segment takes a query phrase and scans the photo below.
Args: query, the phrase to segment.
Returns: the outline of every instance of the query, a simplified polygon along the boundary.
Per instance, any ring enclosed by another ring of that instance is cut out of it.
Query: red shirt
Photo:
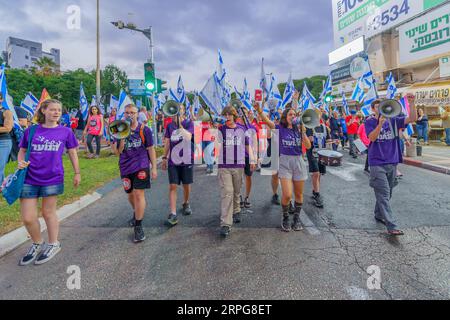
[[[166,117],[164,118],[164,122],[163,126],[164,124],[164,129],[166,130],[168,125],[171,123],[172,123],[172,118],[170,117]]]
[[[358,131],[359,126],[357,118],[352,116],[353,115],[350,115],[346,117],[347,130],[347,134],[356,135]],[[354,119],[352,124],[350,126],[350,121],[352,118]]]

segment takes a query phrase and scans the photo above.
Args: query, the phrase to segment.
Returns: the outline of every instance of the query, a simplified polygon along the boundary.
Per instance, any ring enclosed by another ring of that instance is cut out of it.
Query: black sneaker
[[[291,226],[289,220],[289,216],[283,216],[282,219],[281,227],[282,231],[286,232],[290,232],[291,230]]]
[[[144,241],[146,238],[142,225],[139,225],[134,227],[134,243],[136,243]]]
[[[32,263],[37,257],[41,251],[43,247],[43,244],[39,244],[33,243],[31,247],[29,249],[26,255],[20,260],[19,264],[20,266],[24,266]]]
[[[314,194],[313,198],[314,206],[318,207],[319,208],[323,208],[324,206],[323,202],[323,198],[321,197],[320,193],[315,193],[317,194]]]
[[[274,194],[272,198],[272,204],[277,205],[281,205],[281,202],[280,202],[278,194]]]
[[[34,264],[36,265],[40,265],[45,263],[52,259],[61,249],[61,247],[60,243],[58,243],[54,245],[48,244],[42,254],[35,260]]]
[[[188,216],[192,214],[192,210],[189,203],[185,203],[184,205],[183,203],[182,213],[183,215]]]
[[[289,204],[289,214],[293,215],[295,212],[295,208],[293,204],[292,203],[291,201]]]
[[[228,226],[222,226],[220,231],[220,235],[225,238],[229,236],[230,232],[230,227]]]
[[[244,201],[242,200],[242,196],[240,196],[240,208],[243,209],[244,207]]]
[[[172,227],[178,224],[178,220],[177,215],[171,214],[170,214],[167,219],[166,224],[170,227]]]
[[[241,221],[240,213],[237,213],[233,215],[233,223],[240,223]]]
[[[246,197],[244,203],[244,207],[247,209],[251,208],[252,205],[251,204],[248,198],[249,197]]]
[[[294,217],[292,225],[292,230],[296,231],[300,231],[303,230],[303,227],[300,221],[300,216],[298,215],[294,215]]]

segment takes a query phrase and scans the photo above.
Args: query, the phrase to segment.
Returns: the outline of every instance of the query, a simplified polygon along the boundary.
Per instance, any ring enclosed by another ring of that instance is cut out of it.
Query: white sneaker
[[[56,244],[47,244],[46,248],[40,256],[36,259],[35,264],[36,265],[40,265],[45,263],[52,259],[61,249],[61,245],[59,242]]]
[[[19,265],[22,266],[28,265],[32,263],[37,257],[41,251],[44,245],[45,244],[39,244],[33,243],[31,247],[29,249],[26,255],[20,260]]]

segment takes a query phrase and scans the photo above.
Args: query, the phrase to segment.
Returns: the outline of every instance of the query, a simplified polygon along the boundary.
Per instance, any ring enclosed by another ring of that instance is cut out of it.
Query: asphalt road
[[[30,244],[26,244],[0,259],[0,299],[450,299],[450,176],[401,165],[404,176],[395,192],[392,204],[399,223],[407,235],[396,238],[387,236],[384,227],[373,220],[374,195],[368,184],[368,178],[363,172],[363,159],[353,160],[346,157],[343,167],[330,169],[322,181],[322,192],[325,198],[325,209],[318,209],[305,202],[302,220],[306,227],[302,232],[284,233],[280,231],[280,207],[271,205],[270,178],[256,173],[252,198],[253,208],[244,215],[242,223],[234,227],[230,238],[224,240],[219,237],[220,198],[217,177],[204,175],[204,168],[196,168],[191,205],[195,213],[189,217],[180,216],[179,225],[171,229],[164,226],[164,221],[168,214],[168,173],[162,172],[147,195],[149,205],[144,222],[147,240],[140,244],[132,244],[132,230],[125,225],[132,213],[121,188],[116,189],[97,202],[65,221],[61,227],[62,251],[50,262],[41,266],[18,267],[17,263]],[[68,266],[78,266],[81,273],[81,289],[68,290]],[[373,283],[367,271],[370,266],[380,273],[381,288],[367,285]],[[307,184],[306,200],[311,193],[310,180]]]

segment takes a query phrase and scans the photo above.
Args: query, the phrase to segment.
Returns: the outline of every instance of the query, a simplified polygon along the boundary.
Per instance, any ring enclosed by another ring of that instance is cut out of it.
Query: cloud
[[[266,58],[266,72],[273,72],[279,81],[286,81],[290,72],[297,78],[328,72],[327,55],[333,48],[331,13],[331,0],[289,0],[275,1],[265,0],[229,1],[215,0],[174,0],[158,1],[132,0],[128,1],[110,0],[101,0],[100,18],[101,38],[101,66],[112,63],[127,71],[130,78],[143,78],[143,64],[149,57],[149,43],[142,34],[116,28],[109,22],[120,20],[133,22],[140,28],[153,27],[155,44],[154,50],[157,74],[165,79],[174,87],[180,73],[188,90],[202,89],[208,77],[217,68],[217,49],[221,49],[229,76],[229,82],[238,87],[242,86],[243,78],[247,77],[251,89],[255,88],[259,82],[261,56]],[[52,47],[61,49],[61,62],[63,70],[81,68],[92,70],[96,64],[96,10],[95,1],[89,0],[40,0],[38,5],[33,0],[19,0],[0,6],[0,13],[3,18],[0,42],[6,43],[6,37],[11,36],[42,42],[46,52]],[[78,5],[81,10],[81,30],[67,30],[66,22],[69,15],[66,11],[69,5]]]

